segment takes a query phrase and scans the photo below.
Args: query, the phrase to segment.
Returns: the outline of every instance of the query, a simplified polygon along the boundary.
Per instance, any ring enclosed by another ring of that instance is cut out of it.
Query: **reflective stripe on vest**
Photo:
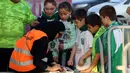
[[[19,62],[15,60],[12,58],[10,58],[10,62],[11,62],[19,66],[24,66],[28,65],[33,64],[33,60],[31,60],[23,62]]]
[[[30,54],[30,51],[18,48],[15,48],[14,51],[25,54],[29,56],[33,56]]]
[[[10,58],[10,62],[11,62],[19,66],[25,66],[31,64],[33,64],[33,60],[31,60],[23,62],[19,62],[15,60],[12,58]],[[14,51],[25,54],[25,55],[32,56],[30,53],[30,51],[18,48],[15,48]]]

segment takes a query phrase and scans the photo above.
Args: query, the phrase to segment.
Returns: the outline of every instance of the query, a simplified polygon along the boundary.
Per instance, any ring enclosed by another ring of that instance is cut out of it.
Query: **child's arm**
[[[83,66],[84,64],[84,59],[86,59],[92,55],[92,48],[90,48],[79,60],[78,66],[79,64],[79,66]]]
[[[91,64],[89,68],[81,71],[81,72],[90,73],[92,70],[98,63],[100,59],[100,53],[97,53],[94,58],[94,59]]]
[[[56,63],[58,63],[58,53],[59,55],[58,47],[59,43],[57,39],[54,40],[49,43],[49,46],[52,51],[53,58]]]
[[[74,48],[73,46],[70,57],[68,61],[68,65],[73,65],[74,55],[75,57],[76,48],[74,44]]]
[[[54,51],[52,53],[54,61],[54,62],[58,63],[58,52]]]
[[[56,51],[53,51],[52,53],[54,62],[58,63],[59,62],[58,58],[58,54],[60,54]]]
[[[85,38],[84,42],[85,40],[84,45],[84,50],[88,50],[83,56],[82,55],[80,59],[79,60],[79,64],[78,62],[79,66],[83,66],[84,64],[84,60],[91,56],[92,52],[92,46],[93,38],[92,34],[88,31],[86,31],[84,38],[85,36],[84,40]]]
[[[91,48],[81,57],[85,59],[86,59],[92,55],[92,48]]]

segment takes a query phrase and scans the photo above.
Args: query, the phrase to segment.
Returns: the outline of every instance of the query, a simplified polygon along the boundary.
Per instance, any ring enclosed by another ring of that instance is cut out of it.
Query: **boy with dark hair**
[[[75,21],[75,19],[82,20],[84,18],[86,18],[87,12],[83,9],[77,9],[73,14],[72,16],[74,17],[72,17]]]
[[[90,66],[88,66],[90,67],[86,69],[81,71],[82,72],[87,72],[85,73],[94,72],[98,72],[98,70],[97,65],[101,63],[99,62],[100,58],[100,53],[98,53],[97,54],[96,49],[100,49],[99,46],[99,39],[105,31],[105,29],[102,25],[102,22],[100,16],[99,16],[96,14],[89,14],[91,15],[87,16],[87,22],[88,28],[91,33],[96,34],[94,36],[92,48],[92,62]],[[83,57],[80,58],[80,62],[81,62],[85,59],[88,58],[87,52]]]
[[[80,8],[82,9],[77,9],[72,15],[72,19],[76,22],[74,23],[78,23],[79,20],[81,23],[80,25],[83,26],[83,27],[79,29],[83,30],[87,30],[87,25],[84,24],[87,24],[86,19],[87,13],[84,9]],[[77,27],[79,27],[78,24]],[[81,25],[81,24],[82,24],[83,25]]]
[[[102,7],[100,11],[99,12],[102,19],[103,24],[106,29],[106,31],[103,35],[103,38],[101,39],[103,43],[103,49],[106,50],[106,54],[108,51],[108,43],[109,45],[108,41],[108,37],[111,37],[110,41],[111,45],[110,43],[111,47],[110,45],[111,48],[110,50],[111,52],[111,73],[122,73],[122,72],[116,69],[116,66],[122,65],[122,39],[121,35],[122,37],[122,33],[121,29],[116,29],[111,32],[111,36],[108,36],[108,31],[114,26],[118,26],[121,24],[117,22],[116,19],[116,12],[113,6],[105,5],[107,6]]]
[[[91,49],[92,45],[93,37],[90,31],[87,30],[86,19],[86,15],[87,17],[86,11],[83,9],[78,9],[78,11],[77,9],[73,15],[74,20],[77,27],[76,29],[77,31],[76,30],[77,35],[76,42],[73,49],[72,48],[72,52],[70,58],[68,62],[69,65],[73,65],[74,56],[75,54],[75,65],[77,70],[83,70],[89,67],[91,63]],[[84,62],[79,62],[79,60],[84,54],[85,56],[85,52],[86,54],[88,52],[89,55],[87,59],[84,60]]]

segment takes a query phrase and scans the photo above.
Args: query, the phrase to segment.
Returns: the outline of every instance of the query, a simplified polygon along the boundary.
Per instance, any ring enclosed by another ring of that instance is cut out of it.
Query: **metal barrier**
[[[101,68],[101,72],[104,73],[105,73],[104,64],[104,59],[103,50],[103,46],[101,42],[101,38],[99,38],[99,42],[100,52],[100,58]]]
[[[123,57],[122,60],[122,66],[117,66],[117,69],[122,70],[122,73],[127,73],[127,59],[126,61],[127,57],[127,52],[130,47],[130,43],[129,43],[124,47],[122,57]]]
[[[130,25],[130,22],[129,24],[130,20],[129,19],[123,18],[117,18],[117,21],[121,23],[123,25]]]
[[[122,46],[123,50],[122,59],[122,66],[118,66],[117,68],[118,70],[122,70],[124,72],[122,73],[126,73],[127,67],[127,59],[126,61],[127,57],[126,59],[127,55],[127,51],[129,46],[130,48],[130,43],[128,43],[124,48],[124,31],[125,33],[124,29],[130,29],[130,26],[114,26],[116,27],[112,27],[108,32],[108,73],[111,73],[111,46],[110,41],[111,37],[109,36],[111,36],[111,32],[115,29],[122,29],[122,39],[123,37],[122,42],[123,40]]]

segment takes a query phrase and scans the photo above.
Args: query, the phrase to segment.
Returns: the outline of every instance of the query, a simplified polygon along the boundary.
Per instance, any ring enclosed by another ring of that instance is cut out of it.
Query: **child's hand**
[[[54,62],[58,63],[58,56],[54,56],[54,58],[53,56]]]
[[[84,58],[82,56],[79,60],[78,64],[79,66],[83,66],[84,64]]]
[[[41,23],[37,21],[33,21],[32,24],[32,26],[36,26],[40,24]]]
[[[61,52],[64,48],[64,44],[60,43],[62,44],[59,44],[59,50],[61,50]]]
[[[67,62],[69,66],[73,66],[73,60],[71,59],[70,58],[68,62]]]

